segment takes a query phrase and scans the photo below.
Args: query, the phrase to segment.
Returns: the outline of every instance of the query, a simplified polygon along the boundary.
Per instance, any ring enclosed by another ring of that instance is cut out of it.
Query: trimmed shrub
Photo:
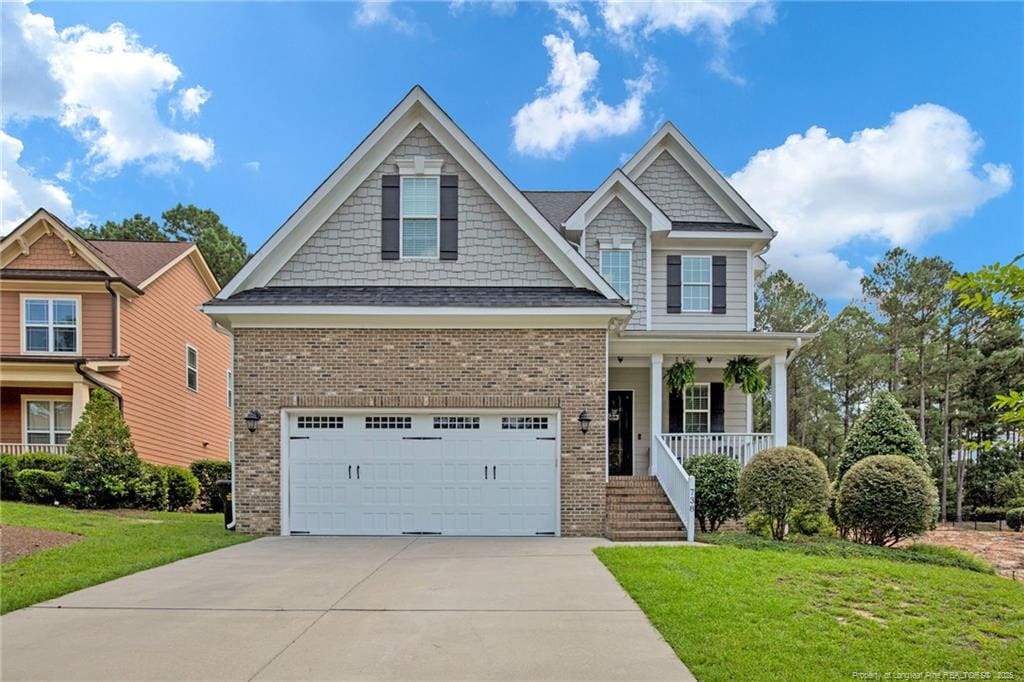
[[[1024,507],[1018,507],[1016,508],[1008,509],[1006,513],[1006,521],[1008,526],[1015,531],[1021,531],[1024,526]]]
[[[790,517],[790,531],[803,536],[812,536],[833,537],[837,535],[836,527],[827,513],[816,510],[810,510],[803,507],[796,507]]]
[[[908,457],[918,464],[925,472],[930,472],[930,466],[924,444],[910,418],[904,411],[897,400],[891,393],[881,392],[874,396],[864,413],[856,420],[847,437],[839,461],[837,471],[837,480],[841,480],[850,469],[859,461],[867,457],[878,455],[900,455]]]
[[[32,469],[64,473],[70,458],[68,455],[60,454],[49,452],[32,452],[25,453],[16,457],[17,466],[19,470]]]
[[[1014,472],[998,479],[993,486],[994,498],[997,505],[1003,506],[1008,508],[1016,506],[1012,501],[1024,498],[1024,470],[1018,470]]]
[[[153,510],[166,510],[168,506],[168,487],[167,474],[164,467],[145,462],[141,466],[139,476],[132,481],[131,489],[132,505],[139,508]]]
[[[729,519],[738,517],[740,512],[737,494],[741,468],[738,462],[725,454],[704,454],[687,459],[686,466],[688,473],[695,477],[696,484],[695,499],[695,514],[702,532],[715,532],[722,523]]]
[[[112,508],[131,503],[134,482],[140,475],[143,466],[132,444],[129,430],[112,396],[105,390],[97,389],[93,393],[70,437],[67,450],[70,457],[65,474],[65,493],[70,503],[77,507],[90,508]]]
[[[197,460],[190,463],[190,470],[199,482],[199,505],[200,511],[209,512],[223,512],[223,501],[216,485],[216,481],[231,479],[231,469],[230,462],[221,460]]]
[[[12,455],[0,455],[0,499],[11,501],[20,500],[20,489],[16,480],[17,466],[16,458]]]
[[[1006,508],[1001,507],[983,506],[979,506],[972,509],[964,515],[971,521],[995,522],[1005,519]]]
[[[772,534],[771,524],[768,517],[764,514],[760,512],[753,512],[744,516],[744,526],[748,534],[765,539],[770,539]]]
[[[742,471],[738,491],[740,505],[745,512],[760,512],[768,518],[772,537],[780,541],[785,537],[792,512],[798,508],[808,513],[823,513],[827,507],[829,484],[827,472],[823,463],[813,452],[799,447],[789,446],[766,449],[756,455]]]
[[[199,485],[197,479],[188,469],[172,466],[163,467],[167,483],[167,508],[172,511],[183,509],[190,509],[195,503],[199,490]]]
[[[936,494],[934,486],[922,469],[906,457],[898,455],[875,455],[857,462],[847,473],[841,482],[837,504],[840,521],[849,532],[851,538],[858,542],[882,546],[894,545],[902,539],[923,533],[931,527],[935,512]]]
[[[25,502],[44,504],[52,504],[60,501],[63,490],[62,473],[37,469],[22,469],[15,474],[22,498]]]

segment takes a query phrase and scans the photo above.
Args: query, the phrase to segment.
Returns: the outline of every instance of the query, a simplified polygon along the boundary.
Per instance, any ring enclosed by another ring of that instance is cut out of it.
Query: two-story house
[[[527,192],[516,187],[430,97],[417,85],[274,234],[205,310],[233,333],[236,380],[235,502],[238,527],[245,532],[303,534],[601,535],[624,537],[680,537],[693,530],[693,481],[684,468],[690,454],[724,451],[744,462],[760,449],[786,441],[786,366],[800,335],[754,332],[753,290],[774,232],[670,122],[665,124],[626,164],[589,192]],[[755,357],[770,368],[774,408],[773,433],[753,434],[751,400],[722,382],[724,363],[739,356]],[[694,360],[696,380],[679,396],[665,389],[664,372],[678,359]]]
[[[150,462],[186,466],[195,459],[227,459],[230,450],[232,389],[230,335],[215,326],[199,307],[220,289],[197,247],[193,243],[87,240],[42,208],[0,240],[0,452],[17,454],[27,451],[62,451],[95,388],[105,388],[118,399],[139,455]]]

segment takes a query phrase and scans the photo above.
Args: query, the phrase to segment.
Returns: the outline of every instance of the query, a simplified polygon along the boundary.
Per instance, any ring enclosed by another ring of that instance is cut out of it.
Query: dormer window
[[[439,258],[440,194],[440,176],[402,176],[401,181],[401,219],[400,223],[401,241],[401,258]]]
[[[80,302],[77,297],[41,297],[34,295],[22,296],[22,344],[24,353],[53,353],[76,354],[80,352],[79,337],[79,312]]]
[[[620,248],[602,248],[600,252],[600,272],[605,279],[625,301],[630,301],[631,293],[631,270],[632,250]]]

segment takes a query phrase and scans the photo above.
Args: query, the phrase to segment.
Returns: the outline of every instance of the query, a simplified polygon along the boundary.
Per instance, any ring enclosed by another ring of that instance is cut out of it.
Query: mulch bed
[[[988,561],[1003,576],[1024,580],[1024,533],[1013,532],[978,531],[951,527],[940,527],[921,536],[900,544],[909,544],[913,542],[920,542],[953,547],[979,556]]]
[[[0,563],[4,563],[48,549],[81,541],[85,538],[79,535],[36,528],[5,525],[0,525]]]

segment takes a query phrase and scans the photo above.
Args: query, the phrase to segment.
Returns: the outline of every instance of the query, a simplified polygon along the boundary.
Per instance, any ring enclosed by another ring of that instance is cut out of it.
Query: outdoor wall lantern
[[[578,416],[578,420],[580,424],[581,431],[584,435],[588,432],[590,424],[592,419],[585,408]]]
[[[254,433],[257,427],[258,422],[261,420],[262,416],[259,410],[253,409],[244,418],[248,429],[250,433]]]

